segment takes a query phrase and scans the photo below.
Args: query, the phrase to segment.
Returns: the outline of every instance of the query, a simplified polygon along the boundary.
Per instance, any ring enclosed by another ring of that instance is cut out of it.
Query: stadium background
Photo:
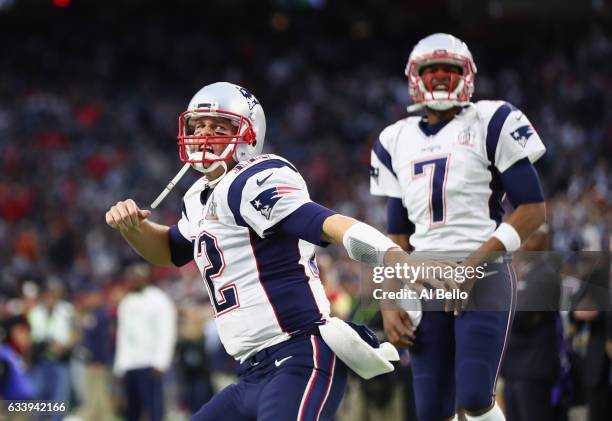
[[[132,196],[141,206],[149,203],[180,167],[175,140],[178,116],[192,94],[205,84],[222,79],[247,86],[262,103],[269,123],[265,150],[285,156],[299,168],[309,184],[312,197],[327,206],[384,228],[384,204],[368,194],[368,163],[371,144],[381,129],[404,115],[408,97],[403,70],[409,53],[416,40],[436,31],[451,32],[469,44],[478,67],[475,99],[505,99],[523,110],[539,132],[549,151],[538,164],[547,200],[553,250],[563,252],[573,250],[610,250],[611,204],[612,118],[612,5],[611,1],[433,0],[425,2],[293,0],[243,1],[147,1],[101,2],[81,0],[0,0],[0,319],[25,313],[36,304],[43,285],[57,281],[66,287],[66,299],[76,307],[75,329],[87,313],[86,296],[100,290],[111,316],[124,289],[124,268],[138,259],[116,233],[104,224],[104,211],[118,200]],[[182,339],[198,344],[212,313],[195,267],[179,270],[155,270],[151,278],[172,296],[180,313]],[[319,261],[337,313],[350,318],[357,306],[359,270],[331,248]],[[185,385],[178,353],[177,362],[167,377],[169,406],[174,415],[186,409],[180,395]],[[185,178],[154,214],[153,220],[173,224],[179,211],[181,194],[190,184]],[[231,365],[207,340],[208,358],[202,372],[221,382]],[[80,344],[76,338],[72,360],[78,374]],[[75,405],[83,398],[76,374],[73,393]],[[391,379],[385,390],[401,382]]]

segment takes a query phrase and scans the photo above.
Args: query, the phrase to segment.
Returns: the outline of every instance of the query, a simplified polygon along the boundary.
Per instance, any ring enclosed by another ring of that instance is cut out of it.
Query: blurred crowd
[[[368,166],[371,145],[382,128],[405,115],[408,96],[403,67],[413,43],[431,31],[415,23],[403,36],[401,23],[411,11],[391,9],[383,23],[376,23],[375,16],[348,10],[338,5],[326,15],[254,8],[241,4],[250,21],[221,10],[227,21],[214,19],[217,6],[211,4],[205,27],[183,24],[193,19],[188,8],[177,10],[168,24],[163,9],[136,22],[109,8],[94,9],[95,17],[52,14],[53,21],[17,10],[11,23],[0,14],[5,32],[0,41],[0,319],[5,321],[5,341],[18,351],[33,372],[31,396],[42,393],[45,375],[65,383],[70,401],[85,404],[84,370],[69,370],[72,363],[97,364],[110,370],[114,359],[118,304],[130,290],[125,268],[139,260],[115,231],[104,225],[104,212],[116,201],[131,197],[145,208],[180,167],[175,140],[178,116],[194,92],[209,82],[225,80],[247,86],[262,102],[268,121],[265,151],[285,156],[300,169],[308,183],[312,197],[320,203],[385,229],[384,203],[369,194]],[[546,24],[533,35],[540,42],[526,43],[524,36],[487,35],[487,24],[469,30],[459,25],[450,26],[471,46],[478,68],[475,99],[506,99],[529,117],[548,149],[538,166],[547,199],[550,248],[560,253],[582,250],[609,252],[612,211],[612,33],[594,21],[582,27],[578,36],[546,35]],[[170,380],[184,409],[193,409],[225,382],[234,365],[225,358],[210,323],[211,310],[195,266],[180,270],[154,269],[148,277],[170,297],[178,309],[178,346]],[[359,306],[360,271],[333,248],[322,253],[319,260],[337,314],[375,324],[377,309]],[[172,225],[180,212],[180,196],[190,184],[185,178],[151,218]],[[63,326],[52,333],[40,333],[37,311],[63,302]],[[89,333],[92,319],[105,326],[102,333]],[[119,391],[109,397],[114,411],[121,407]],[[208,379],[191,389],[182,387],[200,379]],[[202,392],[192,397],[186,391],[196,388]],[[606,315],[581,315],[600,319]]]

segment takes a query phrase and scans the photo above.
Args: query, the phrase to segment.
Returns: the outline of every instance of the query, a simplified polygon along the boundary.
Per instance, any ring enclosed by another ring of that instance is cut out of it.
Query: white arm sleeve
[[[245,184],[242,194],[240,206],[240,213],[245,222],[263,239],[267,230],[277,224],[294,211],[303,205],[311,201],[309,195],[306,184],[300,174],[289,167],[283,167],[263,170],[250,177]]]
[[[536,161],[545,153],[546,149],[542,141],[530,122],[524,114],[519,109],[513,109],[505,120],[499,134],[499,138],[495,152],[495,166],[501,174],[516,162],[527,157],[533,163]]]

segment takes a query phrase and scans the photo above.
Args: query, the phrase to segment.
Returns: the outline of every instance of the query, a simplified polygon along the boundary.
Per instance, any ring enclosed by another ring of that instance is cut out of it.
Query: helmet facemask
[[[234,159],[237,146],[243,144],[254,146],[256,142],[256,137],[252,123],[249,119],[241,115],[227,111],[208,108],[198,108],[183,112],[179,117],[179,126],[178,137],[179,155],[182,162],[189,163],[195,169],[205,174],[213,171],[222,166],[227,172],[227,161]],[[236,134],[196,135],[193,121],[197,118],[207,117],[205,116],[227,118],[236,129]],[[212,149],[212,145],[228,145],[220,155],[216,155]]]
[[[409,61],[405,73],[408,78],[410,96],[415,104],[409,107],[408,111],[415,111],[425,106],[437,110],[445,110],[468,103],[473,93],[475,70],[472,60],[467,57],[442,52],[414,58]],[[422,74],[423,68],[433,64],[448,64],[461,69],[461,74],[439,70],[433,73]],[[436,89],[432,82],[434,78],[438,79],[447,78],[449,82],[448,88],[444,90]]]

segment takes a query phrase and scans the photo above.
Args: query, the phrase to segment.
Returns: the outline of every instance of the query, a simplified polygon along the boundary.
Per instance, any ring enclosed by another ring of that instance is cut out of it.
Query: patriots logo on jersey
[[[529,125],[525,125],[520,127],[514,131],[510,133],[510,134],[514,140],[518,142],[524,148],[529,138],[534,132],[533,128]]]
[[[289,186],[277,186],[264,190],[254,199],[249,203],[267,219],[270,219],[272,210],[275,205],[282,196],[292,193],[293,191],[300,190],[300,188]]]

